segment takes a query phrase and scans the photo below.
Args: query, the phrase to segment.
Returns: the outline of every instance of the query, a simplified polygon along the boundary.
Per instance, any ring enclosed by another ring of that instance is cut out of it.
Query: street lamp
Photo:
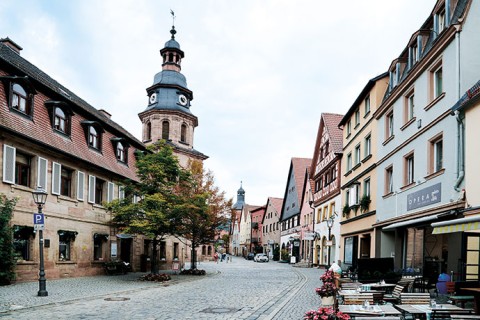
[[[309,205],[312,210],[312,224],[313,238],[314,239],[310,240],[311,247],[310,245],[310,267],[313,267],[313,263],[314,261],[313,259],[314,245],[316,237],[315,228],[315,212],[313,204],[314,203],[311,193],[309,193],[310,200],[309,201]]]
[[[331,240],[331,229],[333,226],[334,220],[334,216],[332,215],[331,217],[327,219],[328,235],[328,252],[327,263],[329,267],[330,265],[330,260]]]
[[[39,277],[39,287],[38,296],[48,296],[48,293],[46,289],[46,281],[44,267],[44,259],[43,248],[44,244],[43,237],[43,226],[39,228],[39,252],[40,256]],[[47,192],[42,188],[38,187],[32,194],[35,204],[37,204],[39,214],[42,214],[42,209],[46,201],[47,197]]]

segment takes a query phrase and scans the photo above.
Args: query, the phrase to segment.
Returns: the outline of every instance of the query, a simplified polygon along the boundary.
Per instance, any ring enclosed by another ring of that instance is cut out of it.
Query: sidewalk
[[[161,270],[160,273],[165,273],[171,275],[171,280],[166,282],[137,281],[141,276],[146,274],[145,272],[139,273],[129,273],[125,275],[114,275],[110,276],[106,275],[49,280],[47,276],[46,288],[48,292],[48,297],[38,297],[37,294],[39,287],[38,281],[32,282],[17,283],[7,286],[0,286],[0,314],[7,311],[32,307],[50,304],[54,304],[76,300],[85,300],[92,299],[102,296],[121,293],[122,292],[132,292],[154,287],[167,286],[181,282],[198,280],[204,278],[201,276],[182,276],[174,274],[172,270]],[[202,264],[201,269],[206,269],[207,275],[214,275],[214,272],[207,267],[208,264]]]

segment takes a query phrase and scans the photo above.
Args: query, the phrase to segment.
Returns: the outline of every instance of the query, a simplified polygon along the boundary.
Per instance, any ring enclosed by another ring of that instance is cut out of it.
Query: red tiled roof
[[[330,144],[334,153],[343,153],[343,132],[338,126],[344,115],[327,113],[323,113],[322,116],[325,128],[329,136]]]

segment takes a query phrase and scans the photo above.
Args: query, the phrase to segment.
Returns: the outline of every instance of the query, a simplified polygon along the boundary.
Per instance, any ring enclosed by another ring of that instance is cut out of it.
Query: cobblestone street
[[[37,297],[38,282],[22,283],[0,288],[0,319],[32,319],[41,314],[42,318],[59,319],[301,319],[305,311],[319,306],[320,300],[315,294],[314,289],[319,286],[321,270],[306,268],[295,268],[290,265],[275,262],[257,263],[235,257],[232,263],[221,262],[217,264],[212,262],[201,263],[198,268],[207,270],[207,277],[181,276],[172,275],[172,281],[165,283],[156,283],[137,281],[140,273],[123,276],[105,276],[47,281],[48,297]]]

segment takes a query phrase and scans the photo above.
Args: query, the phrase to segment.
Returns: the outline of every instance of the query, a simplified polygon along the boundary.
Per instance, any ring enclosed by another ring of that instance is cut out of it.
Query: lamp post
[[[46,289],[46,281],[44,267],[44,256],[43,249],[44,245],[43,236],[43,226],[39,228],[39,253],[40,257],[39,274],[39,287],[38,296],[48,296],[48,293]],[[47,197],[47,192],[43,189],[38,187],[32,194],[34,201],[38,208],[38,214],[42,214],[42,209],[46,201]]]
[[[330,244],[331,238],[331,229],[333,225],[334,221],[334,216],[332,215],[331,217],[327,219],[328,235],[328,248],[327,253],[328,251],[327,263],[329,267],[330,265],[330,258],[331,242]]]
[[[312,210],[312,224],[313,238],[314,239],[310,240],[311,247],[310,245],[310,260],[309,258],[310,267],[314,268],[313,267],[313,265],[314,259],[313,261],[314,243],[316,238],[315,225],[315,213],[313,205],[314,202],[311,196],[311,192],[310,195],[309,205]]]

